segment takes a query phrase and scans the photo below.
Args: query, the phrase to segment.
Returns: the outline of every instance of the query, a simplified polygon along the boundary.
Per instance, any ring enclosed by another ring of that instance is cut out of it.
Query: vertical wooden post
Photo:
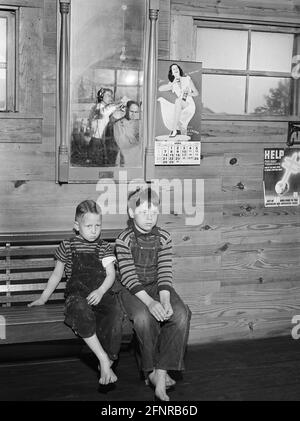
[[[146,88],[147,96],[146,100],[147,102],[147,129],[146,133],[147,139],[145,152],[145,180],[149,181],[153,178],[154,172],[154,137],[156,104],[157,76],[157,60],[158,56],[157,35],[157,23],[159,11],[159,0],[149,0],[149,17],[150,21],[147,66],[147,90]]]
[[[61,27],[60,36],[59,72],[59,112],[60,134],[60,140],[58,162],[58,182],[63,183],[68,182],[69,158],[67,135],[68,137],[69,94],[69,39],[68,24],[70,5],[70,0],[60,0]]]
[[[294,116],[299,116],[300,108],[300,34],[296,34],[294,38],[293,52],[292,65],[292,93],[291,114]]]
[[[5,247],[6,251],[6,285],[7,289],[6,296],[10,298],[11,294],[9,290],[10,284],[10,276],[11,272],[10,267],[11,267],[10,256],[11,243],[6,243]],[[6,307],[10,307],[11,305],[10,301],[7,299]]]

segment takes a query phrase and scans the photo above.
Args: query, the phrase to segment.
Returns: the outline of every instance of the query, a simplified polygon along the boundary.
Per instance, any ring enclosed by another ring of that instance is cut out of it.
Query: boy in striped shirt
[[[65,272],[67,279],[65,293],[65,323],[72,328],[75,333],[83,339],[99,360],[99,370],[101,371],[99,383],[103,385],[116,382],[117,378],[111,367],[113,361],[117,359],[121,343],[121,324],[123,313],[114,293],[111,288],[115,280],[115,270],[114,263],[116,259],[110,244],[100,239],[102,221],[101,208],[92,200],[87,200],[80,203],[76,209],[74,227],[77,235],[62,242],[55,252],[56,266],[44,290],[39,299],[29,304],[31,306],[44,305],[47,301],[57,286]]]
[[[166,392],[167,383],[172,381],[167,374],[167,370],[180,370],[184,369],[183,358],[187,341],[191,312],[175,291],[172,284],[172,243],[170,235],[167,231],[157,226],[159,210],[159,199],[156,193],[150,188],[139,189],[131,193],[128,200],[129,227],[120,233],[116,241],[116,252],[122,284],[125,288],[120,293],[121,302],[129,318],[133,323],[140,349],[142,370],[154,387],[156,397],[165,401],[169,401],[169,397]]]

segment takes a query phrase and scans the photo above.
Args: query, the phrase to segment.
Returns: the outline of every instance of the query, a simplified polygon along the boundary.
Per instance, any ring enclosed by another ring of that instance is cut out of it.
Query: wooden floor
[[[182,378],[178,380],[175,389],[169,393],[172,401],[277,401],[300,400],[300,340],[294,340],[290,337],[275,338],[249,341],[225,342],[189,347],[186,356],[186,370]],[[146,401],[153,401],[153,393],[151,389],[145,386],[139,377],[136,367],[133,351],[126,349],[121,352],[117,372],[119,380],[115,388],[107,393],[98,390],[96,362],[92,354],[81,352],[80,358],[75,356],[54,357],[42,360],[14,361],[0,362],[0,401]]]

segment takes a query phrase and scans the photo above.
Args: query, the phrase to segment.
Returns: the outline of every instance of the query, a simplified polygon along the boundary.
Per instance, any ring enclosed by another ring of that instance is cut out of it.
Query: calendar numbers
[[[155,165],[200,165],[200,157],[201,145],[200,141],[185,141],[155,140]]]

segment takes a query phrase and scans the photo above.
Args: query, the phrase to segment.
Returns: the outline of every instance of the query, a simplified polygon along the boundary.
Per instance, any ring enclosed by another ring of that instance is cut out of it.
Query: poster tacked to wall
[[[264,203],[265,207],[290,206],[299,206],[300,182],[300,149],[268,148],[264,149],[264,175],[263,179],[264,195]]]

